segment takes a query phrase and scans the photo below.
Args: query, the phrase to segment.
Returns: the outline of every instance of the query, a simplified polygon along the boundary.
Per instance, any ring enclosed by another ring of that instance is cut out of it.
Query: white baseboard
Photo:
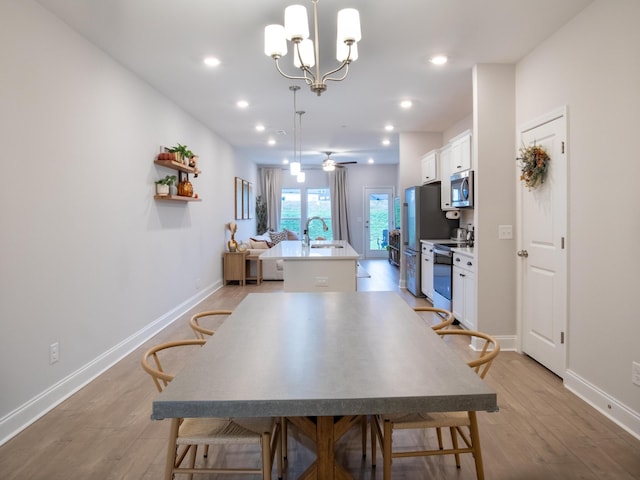
[[[517,351],[517,335],[509,335],[501,336],[493,335],[493,336],[499,344],[501,351]]]
[[[221,287],[222,282],[217,283],[198,292],[198,293],[133,334],[77,370],[48,388],[0,419],[0,447],[16,435],[90,382],[183,315]]]
[[[640,413],[634,411],[581,377],[571,370],[566,370],[564,378],[564,386],[573,393],[579,397],[629,433],[640,440]]]

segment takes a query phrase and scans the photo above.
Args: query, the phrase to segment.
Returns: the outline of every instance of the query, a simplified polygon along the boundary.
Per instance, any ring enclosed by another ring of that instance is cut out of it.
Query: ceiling
[[[359,59],[351,65],[348,77],[343,82],[329,82],[327,91],[318,98],[303,82],[286,79],[276,72],[273,60],[263,53],[264,26],[283,22],[283,12],[292,0],[35,0],[234,146],[239,155],[260,164],[281,165],[283,158],[293,159],[294,97],[288,86],[297,84],[302,87],[297,94],[297,110],[305,110],[300,131],[303,167],[319,166],[326,150],[336,152],[334,160],[366,163],[370,157],[377,164],[393,164],[398,162],[398,134],[405,132],[441,132],[472,112],[472,66],[479,63],[515,63],[592,1],[581,0],[318,0],[321,73],[335,68],[335,24],[338,10],[349,6],[360,10],[362,38],[358,45]],[[427,60],[433,55],[442,53],[450,57],[446,66],[436,67]],[[284,70],[295,75],[290,47],[288,55],[281,60]],[[202,64],[205,56],[217,56],[222,64],[214,69]],[[414,107],[405,111],[398,106],[402,99],[411,99]],[[299,0],[307,9],[312,23],[312,1]],[[240,110],[235,103],[244,98],[250,107]],[[392,133],[384,131],[386,123],[395,127]],[[257,133],[255,126],[260,123],[267,128]],[[389,147],[380,144],[385,137],[391,141]],[[269,138],[277,140],[274,146],[266,145]]]

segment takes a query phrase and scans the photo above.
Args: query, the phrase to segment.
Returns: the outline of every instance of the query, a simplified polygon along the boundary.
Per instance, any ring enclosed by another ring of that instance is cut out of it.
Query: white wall
[[[564,105],[568,106],[569,218],[568,236],[569,292],[568,374],[564,383],[640,436],[640,387],[631,383],[631,362],[640,362],[640,324],[636,299],[639,285],[640,258],[634,251],[640,237],[640,215],[638,211],[638,189],[634,183],[640,176],[637,145],[640,104],[640,56],[637,49],[640,44],[640,3],[636,0],[597,0],[559,31],[518,63],[516,71],[516,120],[519,125]]]
[[[475,174],[475,232],[477,315],[477,329],[499,337],[503,346],[513,348],[513,342],[516,332],[516,289],[515,274],[516,268],[515,239],[505,240],[498,239],[498,225],[512,225],[515,229],[515,191],[514,172],[516,167],[514,134],[515,126],[515,110],[514,95],[515,69],[513,65],[484,65],[475,65],[473,70],[474,126],[472,145]]]
[[[257,174],[255,166],[236,158],[230,146],[32,1],[0,2],[0,57],[3,61],[0,94],[0,133],[6,177],[0,190],[1,233],[0,304],[0,442],[124,355],[127,351],[222,284],[221,254],[225,246],[225,223],[233,218],[233,178],[237,175],[255,182]],[[154,180],[173,172],[152,164],[160,145],[186,144],[200,156],[201,177],[192,180],[202,203],[164,203],[153,200]],[[60,362],[49,365],[49,345],[59,341]]]

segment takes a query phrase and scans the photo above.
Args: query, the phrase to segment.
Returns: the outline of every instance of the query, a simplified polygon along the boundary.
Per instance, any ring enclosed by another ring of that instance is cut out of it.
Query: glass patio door
[[[389,233],[393,216],[393,188],[379,188],[365,187],[364,192],[365,200],[364,205],[365,209],[364,216],[364,243],[365,249],[364,256],[367,258],[384,258],[388,257],[387,247],[389,243]]]

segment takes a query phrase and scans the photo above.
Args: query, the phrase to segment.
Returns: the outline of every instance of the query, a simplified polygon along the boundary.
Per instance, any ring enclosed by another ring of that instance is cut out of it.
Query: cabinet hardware
[[[561,237],[561,249],[564,249],[565,247],[565,238],[563,237]]]
[[[565,335],[564,332],[561,332],[561,344],[564,344],[565,342],[565,338],[564,340]]]
[[[472,262],[468,261],[467,264],[468,266],[472,266]]]
[[[563,140],[561,143],[561,153],[563,153],[564,155],[565,151],[565,143]]]
[[[521,250],[517,252],[517,255],[521,257],[527,258],[528,256],[528,251],[526,250]]]

